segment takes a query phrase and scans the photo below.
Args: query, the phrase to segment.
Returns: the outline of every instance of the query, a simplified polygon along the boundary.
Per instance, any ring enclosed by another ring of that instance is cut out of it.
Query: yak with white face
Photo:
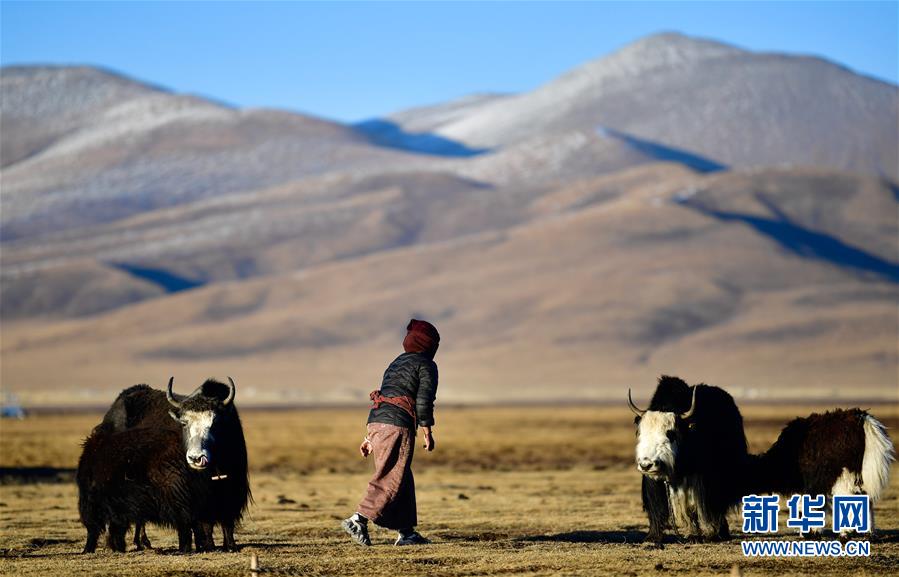
[[[185,441],[186,456],[189,466],[198,470],[203,470],[207,468],[211,459],[211,448],[216,440],[211,432],[215,417],[214,411],[196,411],[184,410],[178,418],[173,412],[173,416],[185,427],[184,437]]]
[[[107,412],[101,425],[104,429],[116,433],[137,429],[144,431],[163,431],[176,435],[178,466],[186,462],[184,469],[193,482],[200,482],[199,490],[194,490],[191,505],[197,551],[208,551],[214,549],[213,528],[215,524],[221,524],[224,550],[235,551],[234,529],[251,501],[248,471],[248,458],[243,430],[235,400],[236,385],[229,376],[227,384],[209,378],[187,396],[173,392],[173,379],[169,380],[167,390],[158,390],[144,384],[124,389]],[[145,528],[145,520],[136,515],[130,522],[134,523],[134,544],[138,550],[151,547]]]
[[[636,463],[638,472],[654,480],[664,480],[670,478],[674,473],[679,451],[689,430],[689,420],[694,412],[696,387],[694,388],[691,406],[686,412],[680,413],[664,411],[642,410],[635,405],[629,390],[628,397],[629,405],[636,415],[637,434]]]
[[[649,516],[650,528],[647,540],[661,542],[665,528],[673,526],[691,539],[712,540],[726,539],[729,535],[725,514],[740,500],[740,479],[734,478],[744,466],[747,458],[747,449],[741,416],[731,396],[720,388],[701,384],[691,386],[677,377],[662,376],[647,409],[639,409],[628,392],[628,404],[634,413],[637,427],[636,466],[642,477],[643,508]]]
[[[200,389],[190,396],[179,400],[172,391],[173,379],[169,381],[166,394],[169,404],[174,408],[168,412],[183,428],[183,441],[187,463],[193,469],[202,471],[213,465],[216,446],[216,433],[223,414],[228,412],[235,395],[236,388],[233,381],[229,377],[228,393],[224,400],[200,394]]]

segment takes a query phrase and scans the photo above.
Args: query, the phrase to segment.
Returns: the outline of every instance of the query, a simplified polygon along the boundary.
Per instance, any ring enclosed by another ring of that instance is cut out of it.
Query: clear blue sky
[[[897,2],[766,2],[525,3],[156,3],[2,2],[2,64],[44,63],[100,65],[178,91],[200,94],[242,106],[268,106],[286,108],[341,120],[357,120],[481,91],[514,92],[530,90],[571,68],[646,35],[671,30],[722,40],[750,49],[821,55],[869,75],[897,83]]]

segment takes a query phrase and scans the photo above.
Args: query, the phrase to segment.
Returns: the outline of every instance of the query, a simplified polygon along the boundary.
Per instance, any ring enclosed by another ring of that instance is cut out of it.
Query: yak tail
[[[891,462],[895,461],[893,444],[887,434],[884,425],[870,415],[865,415],[864,419],[865,447],[862,465],[862,482],[865,493],[869,495],[872,501],[876,501],[888,485]]]

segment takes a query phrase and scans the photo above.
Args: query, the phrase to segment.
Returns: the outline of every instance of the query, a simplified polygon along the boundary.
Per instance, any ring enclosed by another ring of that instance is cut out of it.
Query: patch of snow
[[[687,201],[694,196],[698,191],[699,193],[700,188],[694,185],[692,185],[684,189],[678,191],[674,194],[674,198],[675,202],[679,203],[683,203]]]
[[[44,159],[52,156],[83,152],[88,149],[113,144],[121,145],[138,138],[166,125],[178,123],[226,122],[237,117],[238,113],[232,110],[190,97],[176,96],[160,93],[133,99],[112,107],[99,116],[88,126],[61,140],[33,160]]]

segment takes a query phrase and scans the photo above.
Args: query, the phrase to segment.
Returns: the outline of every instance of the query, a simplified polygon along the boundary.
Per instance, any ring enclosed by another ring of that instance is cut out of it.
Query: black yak
[[[191,470],[184,459],[181,435],[171,431],[148,428],[135,428],[117,433],[104,423],[95,428],[85,441],[79,462],[76,477],[79,489],[79,511],[81,520],[87,530],[87,538],[83,553],[94,553],[100,535],[108,529],[108,545],[113,551],[125,552],[125,534],[129,526],[137,520],[156,523],[177,529],[180,552],[191,552],[191,531],[199,528],[195,526],[198,513],[208,499],[206,492],[207,483],[200,472]]]
[[[745,494],[774,493],[784,495],[803,494],[827,496],[828,507],[831,495],[869,495],[871,507],[888,485],[890,468],[894,455],[893,445],[880,422],[866,411],[856,408],[847,410],[840,409],[793,420],[787,424],[773,445],[765,453],[750,456],[745,474]],[[873,530],[873,508],[871,514]]]
[[[643,506],[649,517],[650,529],[646,540],[659,542],[670,522],[686,530],[690,538],[723,539],[729,536],[725,515],[729,509],[740,504],[743,496],[762,493],[825,495],[848,495],[867,494],[873,504],[888,485],[890,466],[894,458],[893,446],[882,424],[871,415],[859,409],[837,410],[791,421],[768,451],[760,455],[748,454],[741,415],[731,396],[720,388],[703,385],[690,386],[676,377],[662,376],[648,410],[639,409],[628,394],[629,406],[637,414],[638,438],[636,457],[638,470],[643,474],[642,489]]]
[[[195,540],[198,551],[211,550],[214,545],[212,534],[213,525],[219,522],[223,531],[223,546],[225,550],[236,550],[233,532],[252,499],[249,486],[246,444],[238,412],[233,402],[236,388],[230,377],[228,385],[210,379],[185,398],[172,392],[173,378],[169,381],[166,393],[144,385],[137,385],[124,390],[118,397],[105,416],[101,426],[111,431],[122,432],[134,429],[172,432],[181,440],[180,460],[202,483],[202,499],[193,504]],[[134,544],[139,549],[151,546],[145,530],[145,520],[135,516]]]
[[[679,378],[662,375],[648,409],[639,409],[628,394],[629,406],[636,415],[637,435],[636,461],[638,469],[643,476],[643,506],[649,517],[650,529],[646,540],[660,542],[665,528],[672,522],[692,540],[718,540],[730,538],[726,515],[742,498],[741,486],[733,477],[747,459],[747,447],[741,415],[732,397],[720,388],[701,384],[691,387]]]
[[[187,462],[192,469],[206,472],[204,477],[209,484],[209,498],[206,508],[200,511],[199,518],[204,529],[205,548],[212,549],[212,526],[217,523],[221,525],[223,536],[223,548],[227,551],[237,551],[233,528],[240,522],[252,499],[249,482],[247,449],[239,414],[233,401],[236,393],[236,386],[231,378],[227,385],[211,379],[205,382],[186,398],[179,398],[172,392],[172,380],[167,384],[166,399],[170,406],[167,412],[176,426],[181,425],[185,444]],[[149,421],[159,418],[147,413],[145,419]]]

